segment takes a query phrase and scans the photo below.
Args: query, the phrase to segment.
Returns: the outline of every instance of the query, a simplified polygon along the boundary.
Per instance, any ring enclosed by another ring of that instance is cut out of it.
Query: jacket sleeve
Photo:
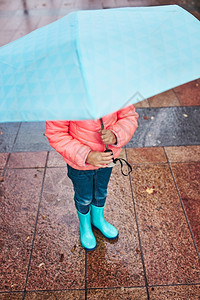
[[[117,143],[111,146],[120,148],[122,147],[129,142],[135,131],[138,127],[138,125],[137,120],[139,115],[136,113],[135,108],[132,104],[122,109],[117,112],[117,115],[118,121],[112,126],[108,128],[115,134],[117,139]]]
[[[46,121],[46,128],[45,135],[49,141],[49,144],[59,153],[65,158],[73,163],[82,167],[86,166],[86,162],[85,162],[88,155],[91,150],[89,146],[83,144],[76,139],[73,138],[69,133],[69,121]]]

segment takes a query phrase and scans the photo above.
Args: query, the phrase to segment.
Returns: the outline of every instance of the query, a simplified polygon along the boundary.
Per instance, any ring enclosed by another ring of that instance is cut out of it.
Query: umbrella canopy
[[[200,77],[200,22],[191,14],[177,5],[168,5],[164,6],[116,8],[107,10],[93,10],[72,12],[64,17],[0,48],[0,122],[19,121],[70,120],[96,119],[129,105]]]

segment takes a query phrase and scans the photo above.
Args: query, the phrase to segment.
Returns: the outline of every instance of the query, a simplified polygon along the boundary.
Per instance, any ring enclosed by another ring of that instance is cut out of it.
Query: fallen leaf
[[[42,172],[42,170],[38,168],[37,169],[38,172]]]
[[[47,219],[47,216],[43,215],[42,216],[42,217],[44,220]]]
[[[40,263],[38,267],[40,268],[41,267],[45,265],[44,263]]]
[[[141,251],[137,248],[136,247],[136,252],[137,254],[141,254]]]
[[[73,254],[76,248],[76,244],[72,247],[71,251]]]
[[[0,176],[0,182],[3,182],[4,181],[4,177],[2,176]]]
[[[44,3],[41,5],[46,6],[46,4]]]
[[[143,115],[143,119],[148,120],[149,118],[150,117],[144,116]]]
[[[146,191],[148,194],[152,194],[154,190],[153,188],[147,188]]]
[[[30,235],[29,237],[28,235],[25,241],[26,242],[30,239]]]
[[[37,174],[34,174],[34,178],[37,178]]]

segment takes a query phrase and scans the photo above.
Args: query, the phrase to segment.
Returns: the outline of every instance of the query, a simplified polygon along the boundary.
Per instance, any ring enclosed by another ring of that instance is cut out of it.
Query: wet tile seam
[[[171,89],[173,92],[173,93],[178,101],[178,103],[181,105],[179,106],[183,106],[181,104],[181,101],[180,101],[178,96],[173,88]]]
[[[180,284],[182,283],[178,284],[168,284],[170,285],[166,284],[162,284],[158,285],[160,284],[154,285],[149,285],[149,287],[171,287],[186,286],[192,286],[196,285],[194,286],[198,285],[196,286],[200,285],[200,281],[199,283],[197,282],[198,283],[194,282],[196,283],[184,283]]]
[[[54,289],[50,290],[48,289],[34,290],[30,290],[26,291],[26,294],[30,293],[45,292],[60,292],[79,291],[85,291],[85,289],[84,288],[76,289],[71,288],[67,289]],[[114,290],[123,288],[126,289],[132,289],[145,288],[145,285],[141,285],[139,286],[125,286],[101,287],[98,288],[94,287],[88,288],[88,290]],[[200,286],[200,282],[198,283],[194,282],[196,283],[192,283],[174,284],[164,284],[148,285],[148,288],[155,287],[170,287],[189,286]],[[3,294],[11,294],[22,293],[25,291],[13,290],[11,291],[0,291],[0,295]]]
[[[4,167],[2,172],[1,174],[2,178],[5,174],[7,167],[10,157],[11,153],[9,153]]]
[[[13,291],[0,291],[0,295],[3,294],[13,294],[20,293],[18,294],[23,293],[23,290],[15,290],[17,291],[11,290]]]
[[[148,285],[148,287],[168,287],[189,286],[195,286],[193,285],[197,286],[200,285],[200,281],[199,283],[190,283],[174,284],[162,284]],[[122,288],[118,286],[116,287],[105,287],[107,288],[102,287],[98,288],[92,287],[87,290],[109,290],[116,289],[120,289]],[[140,285],[142,286],[123,286],[123,288],[128,289],[134,289],[141,288],[145,288],[145,285]]]
[[[151,146],[153,145],[139,146],[140,147],[135,146],[133,147],[134,146],[129,146],[129,145],[128,143],[126,148],[129,149],[133,149],[148,148],[156,148],[167,147],[165,148],[170,147],[176,147],[191,146],[197,146],[200,144],[194,143],[188,143],[187,145],[187,143],[183,145],[178,144],[176,145],[172,145],[166,146],[168,145],[162,146],[162,144],[158,145]],[[3,151],[2,153],[4,153]]]
[[[40,207],[42,199],[43,191],[44,187],[45,175],[46,177],[47,164],[49,155],[49,151],[48,150],[47,154],[45,166],[42,182],[41,190],[40,193],[38,206],[36,218],[34,230],[32,241],[31,251],[30,254],[28,266],[27,271],[25,283],[24,288],[24,292],[22,300],[26,299],[25,298],[27,282],[28,282],[29,271],[31,266],[31,262],[32,256],[34,245],[36,234],[37,223],[38,221]]]
[[[10,152],[13,152],[14,147],[18,137],[19,133],[22,123],[23,122],[20,122],[18,130],[13,143],[12,147]]]
[[[168,162],[146,162],[144,163],[134,163],[132,164],[133,168],[135,166],[140,166],[155,165],[168,165]],[[200,160],[198,161],[169,161],[169,163],[174,164],[195,164],[200,162]]]
[[[20,122],[19,127],[16,134],[12,147],[12,148],[8,155],[5,166],[4,167],[2,174],[2,176],[4,176],[7,168],[10,157],[10,156],[12,152],[18,136],[21,126],[22,122],[21,124]]]
[[[45,169],[45,165],[44,167],[38,166],[34,167],[6,167],[10,170],[14,170],[29,169],[35,170],[38,169]],[[58,169],[66,168],[66,166],[60,166],[48,167],[47,165],[47,169],[55,169],[60,168]],[[11,154],[10,152],[9,154]]]
[[[147,296],[147,300],[150,300],[149,292],[148,287],[148,283],[146,274],[146,270],[144,262],[144,258],[143,253],[141,241],[139,227],[137,216],[136,206],[135,203],[133,190],[132,185],[131,176],[129,173],[129,181],[131,190],[133,206],[134,208],[135,217],[137,230],[139,244],[141,255],[142,264],[143,268],[144,276],[145,285]],[[128,160],[128,154],[127,156],[126,146],[125,149],[126,160]]]
[[[176,188],[178,196],[179,196],[179,199],[184,213],[188,227],[192,238],[193,242],[197,255],[200,261],[200,254],[197,247],[194,237],[189,221],[187,215],[186,211],[184,207],[184,206],[179,190],[178,185],[177,185],[173,171],[171,167],[171,164],[168,159],[166,152],[165,153],[167,158],[170,171]],[[165,152],[165,149],[164,150]]]

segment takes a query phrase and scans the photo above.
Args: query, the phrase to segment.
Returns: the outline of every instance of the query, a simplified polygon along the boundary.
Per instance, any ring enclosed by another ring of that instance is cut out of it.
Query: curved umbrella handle
[[[101,128],[103,131],[104,127],[103,120],[104,119],[100,118],[101,124]],[[107,150],[109,149],[107,144],[105,145]]]

